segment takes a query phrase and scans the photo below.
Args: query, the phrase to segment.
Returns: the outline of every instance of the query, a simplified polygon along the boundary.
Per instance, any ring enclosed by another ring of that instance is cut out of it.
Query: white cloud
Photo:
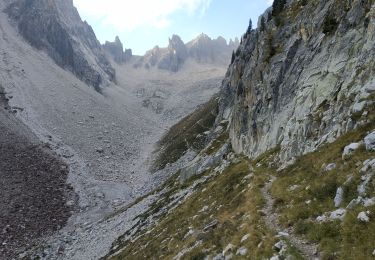
[[[211,3],[211,0],[74,0],[75,5],[84,17],[90,16],[101,20],[106,25],[112,26],[121,31],[132,31],[143,26],[154,28],[164,28],[169,26],[172,22],[170,16],[177,11],[182,11],[190,15],[198,14],[203,15]]]

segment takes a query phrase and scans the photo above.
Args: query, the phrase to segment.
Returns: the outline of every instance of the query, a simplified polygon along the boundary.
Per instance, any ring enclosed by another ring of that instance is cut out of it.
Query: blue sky
[[[247,28],[250,17],[255,25],[259,16],[267,7],[271,5],[272,0],[73,0],[83,20],[87,20],[94,30],[98,38],[102,43],[108,40],[113,40],[117,34],[123,43],[125,48],[131,48],[134,54],[143,55],[144,52],[152,48],[156,45],[163,47],[167,46],[169,37],[174,34],[178,34],[184,42],[190,41],[202,32],[214,38],[221,36],[227,39],[241,36]]]

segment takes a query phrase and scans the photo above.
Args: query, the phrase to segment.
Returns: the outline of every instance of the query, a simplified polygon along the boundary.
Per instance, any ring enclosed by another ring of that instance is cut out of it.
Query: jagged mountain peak
[[[230,56],[233,50],[237,48],[239,42],[231,42],[229,45],[224,37],[220,36],[216,39],[212,39],[206,34],[202,33],[191,41],[185,44],[180,37],[176,34],[169,38],[169,44],[167,48],[160,48],[159,46],[155,46],[152,50],[146,52],[146,54],[134,65],[137,67],[144,66],[148,68],[156,66],[160,69],[170,70],[175,72],[179,70],[187,59],[192,59],[199,63],[205,63],[226,66],[230,61]]]
[[[130,61],[133,55],[132,54],[132,50],[130,49],[125,49],[124,51],[124,47],[119,37],[120,36],[116,36],[114,42],[112,42],[106,41],[104,45],[103,46],[104,50],[112,57],[114,61],[120,64],[120,63],[124,63]]]
[[[71,71],[79,78],[99,91],[103,85],[115,80],[115,71],[106,58],[102,48],[94,33],[93,29],[86,23],[82,21],[77,10],[73,5],[72,0],[67,1],[59,0],[54,1],[46,0],[19,0],[11,2],[5,11],[15,22],[21,35],[33,46],[38,49],[46,51],[48,54],[58,65]]]

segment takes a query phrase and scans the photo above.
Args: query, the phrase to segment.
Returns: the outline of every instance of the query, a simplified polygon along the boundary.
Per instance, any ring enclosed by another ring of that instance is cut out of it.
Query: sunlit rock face
[[[344,133],[353,129],[366,122],[366,108],[374,104],[367,99],[375,90],[375,47],[375,6],[369,1],[353,1],[349,4],[336,4],[332,1],[320,0],[313,3],[302,1],[289,1],[279,15],[274,15],[270,9],[260,18],[258,28],[245,35],[223,82],[220,100],[220,120],[226,119],[230,121],[230,137],[235,151],[253,157],[279,145],[281,146],[281,160],[288,161],[294,157],[313,150],[322,143],[331,142]]]

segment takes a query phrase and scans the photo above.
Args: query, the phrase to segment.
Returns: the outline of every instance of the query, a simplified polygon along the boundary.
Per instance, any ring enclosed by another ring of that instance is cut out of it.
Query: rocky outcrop
[[[240,45],[238,39],[227,44],[227,42],[223,37],[219,37],[213,40],[203,33],[194,40],[186,44],[181,39],[178,35],[173,35],[171,39],[169,39],[169,46],[166,48],[160,48],[158,45],[149,51],[136,63],[135,67],[145,66],[146,68],[155,67],[165,70],[176,72],[181,69],[186,60],[191,59],[199,63],[217,64],[220,65],[227,66],[230,62],[232,52]]]
[[[374,105],[369,98],[375,92],[375,6],[373,1],[345,1],[341,0],[299,1],[290,1],[278,12],[267,11],[260,19],[258,29],[252,30],[245,35],[223,82],[221,93],[219,122],[224,119],[230,119],[230,137],[234,151],[254,157],[273,147],[281,146],[280,160],[284,162],[304,153],[315,150],[322,143],[331,142],[341,135],[366,122],[367,108]]]
[[[125,49],[125,52],[123,45],[118,36],[117,35],[114,42],[108,42],[107,40],[103,46],[104,50],[108,52],[112,57],[114,61],[120,64],[121,63],[125,63],[129,61],[132,57],[132,50],[130,49]]]
[[[184,63],[188,56],[187,49],[184,43],[179,36],[175,35],[174,34],[170,40],[169,38],[169,44],[167,49],[165,53],[162,54],[160,60],[158,64],[158,68],[161,69],[169,70],[175,72],[177,72],[182,65]]]
[[[15,0],[6,9],[6,13],[15,21],[21,35],[33,46],[38,49],[46,51],[48,54],[58,65],[71,71],[79,78],[99,91],[107,82],[115,80],[115,71],[106,58],[101,45],[97,39],[93,30],[87,23],[82,21],[76,9],[73,5],[72,0]]]
[[[155,66],[160,69],[169,70],[175,72],[179,70],[187,58],[187,50],[185,45],[179,36],[173,35],[169,40],[169,44],[167,48],[160,48],[158,45],[151,50],[147,52],[143,58],[142,56],[140,63],[144,65],[146,68],[155,67]]]
[[[212,39],[205,34],[201,34],[195,39],[187,44],[189,52],[189,56],[196,60],[197,62],[202,63],[217,63],[221,64],[226,65],[230,62],[232,51],[236,49],[239,45],[238,38],[234,41],[231,40],[228,45],[226,41],[223,37],[219,37],[216,39]]]

